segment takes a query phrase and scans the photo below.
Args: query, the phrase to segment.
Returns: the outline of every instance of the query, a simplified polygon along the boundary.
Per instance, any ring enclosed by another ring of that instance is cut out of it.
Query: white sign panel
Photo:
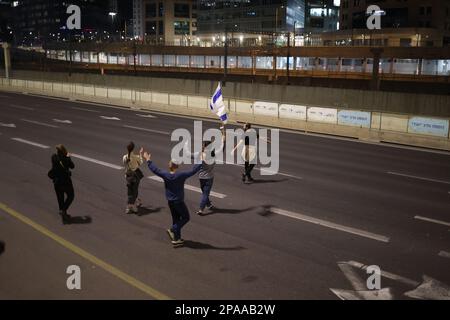
[[[295,105],[285,104],[281,104],[279,108],[279,114],[280,118],[284,118],[302,120],[306,120],[307,107],[305,106]]]
[[[336,124],[337,122],[337,109],[328,108],[314,107],[309,107],[307,111],[308,118],[306,119],[309,121],[319,122],[332,123]]]
[[[274,116],[277,117],[278,115],[278,104],[276,103],[257,101],[253,103],[254,113],[255,114],[270,116]]]
[[[449,120],[420,117],[413,117],[409,119],[408,128],[408,132],[412,133],[421,134],[431,135],[443,137],[447,137],[449,130]]]

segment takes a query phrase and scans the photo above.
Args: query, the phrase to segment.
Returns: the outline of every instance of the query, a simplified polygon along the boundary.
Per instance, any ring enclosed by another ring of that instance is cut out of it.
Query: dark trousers
[[[253,169],[255,166],[255,164],[250,164],[247,160],[245,163],[245,168],[244,173],[247,178],[252,178],[251,175],[251,173]]]
[[[202,196],[200,204],[200,208],[201,210],[205,209],[206,206],[211,206],[211,202],[209,198],[210,193],[212,189],[214,179],[213,178],[211,179],[200,179],[200,185],[202,192]]]
[[[181,230],[183,226],[187,224],[190,219],[190,217],[188,209],[184,202],[185,201],[168,201],[168,204],[171,212],[173,223],[171,230],[175,235],[175,240],[179,240],[181,237]]]
[[[127,184],[128,204],[130,205],[134,205],[138,197],[138,195],[140,180],[136,178],[132,177],[134,178],[127,178]]]
[[[74,190],[72,182],[67,182],[69,183],[61,184],[55,184],[54,186],[58,202],[59,208],[60,211],[64,211],[65,212],[68,210],[74,199]]]

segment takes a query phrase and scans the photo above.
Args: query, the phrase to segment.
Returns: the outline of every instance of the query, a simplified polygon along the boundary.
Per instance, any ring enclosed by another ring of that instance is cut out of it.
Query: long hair
[[[68,152],[65,146],[61,144],[57,145],[56,144],[56,149],[58,157],[63,157],[67,156]]]
[[[128,155],[127,159],[127,163],[131,161],[130,160],[131,154],[135,147],[135,144],[132,142],[130,142],[127,146]]]

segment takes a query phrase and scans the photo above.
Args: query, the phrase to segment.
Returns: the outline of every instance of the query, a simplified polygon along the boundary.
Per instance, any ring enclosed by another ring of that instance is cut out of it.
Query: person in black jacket
[[[52,168],[49,174],[50,177],[53,181],[59,207],[59,213],[63,220],[63,224],[70,223],[71,216],[66,213],[74,199],[74,190],[71,178],[71,170],[75,167],[66,148],[62,145],[56,145],[56,153],[52,155],[51,160],[52,164]]]

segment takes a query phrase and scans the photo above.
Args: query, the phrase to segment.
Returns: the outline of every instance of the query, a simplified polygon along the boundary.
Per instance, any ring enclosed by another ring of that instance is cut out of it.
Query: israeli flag
[[[224,124],[226,124],[228,119],[225,105],[223,101],[221,86],[221,85],[219,81],[217,88],[212,96],[210,106],[211,112],[215,113],[220,119],[223,123]]]

